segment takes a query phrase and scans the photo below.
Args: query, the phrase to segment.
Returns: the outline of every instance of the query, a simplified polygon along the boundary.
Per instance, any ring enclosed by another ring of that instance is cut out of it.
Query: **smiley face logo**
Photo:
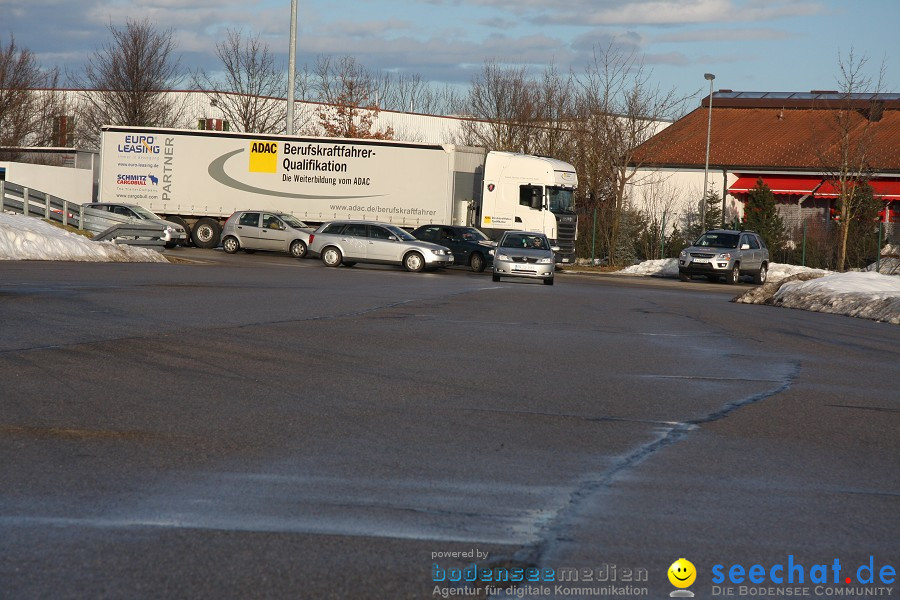
[[[668,576],[670,583],[677,588],[688,588],[694,583],[697,574],[695,566],[689,561],[684,558],[679,558],[669,567]]]

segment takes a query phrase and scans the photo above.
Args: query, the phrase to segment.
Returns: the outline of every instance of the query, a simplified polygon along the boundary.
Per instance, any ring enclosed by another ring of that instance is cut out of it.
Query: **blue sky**
[[[838,53],[869,56],[867,72],[876,77],[883,60],[886,68],[882,92],[900,92],[900,38],[895,30],[900,18],[900,2],[894,0],[480,0],[300,0],[298,64],[312,63],[317,54],[352,55],[371,69],[414,73],[437,83],[467,83],[486,60],[527,66],[537,75],[551,62],[563,70],[581,71],[595,49],[611,44],[642,55],[655,83],[665,90],[675,88],[681,95],[708,91],[704,72],[716,74],[715,88],[745,91],[804,91],[837,88]],[[286,64],[291,0],[0,0],[0,39],[5,44],[12,33],[18,44],[34,52],[43,66],[75,71],[108,35],[107,24],[121,25],[128,18],[149,18],[162,29],[173,28],[184,70],[216,70],[215,45],[226,28],[241,28],[248,33],[259,33]]]

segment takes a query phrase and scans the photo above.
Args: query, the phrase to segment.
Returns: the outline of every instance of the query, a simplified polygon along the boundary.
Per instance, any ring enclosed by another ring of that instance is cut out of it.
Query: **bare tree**
[[[866,204],[865,185],[871,172],[874,149],[874,139],[883,109],[883,102],[877,97],[883,85],[886,65],[882,62],[876,78],[866,74],[867,56],[857,56],[852,47],[847,56],[838,56],[839,74],[837,81],[841,98],[837,107],[832,112],[833,118],[829,125],[832,133],[818,153],[824,172],[838,193],[837,206],[840,216],[840,227],[837,252],[837,270],[842,271],[846,265],[848,238],[851,220],[858,219]]]
[[[173,30],[160,31],[147,19],[140,21],[128,20],[122,29],[109,24],[112,41],[102,46],[89,60],[82,75],[72,78],[81,90],[82,109],[80,113],[81,125],[79,129],[87,146],[97,146],[99,138],[99,130],[102,125],[176,126],[182,123],[185,108],[166,91],[178,86],[180,78],[178,61],[174,54]]]
[[[65,114],[62,96],[56,89],[58,85],[58,74],[57,70],[43,71],[30,50],[18,47],[13,36],[10,36],[9,43],[0,49],[0,146],[13,147],[30,145],[39,146],[52,144],[53,118]],[[2,158],[11,159],[18,158],[5,151]]]
[[[317,110],[317,118],[325,136],[384,139],[393,139],[393,128],[378,129],[376,125],[380,110],[378,104],[377,82],[374,76],[353,57],[345,56],[335,61],[329,57],[322,56],[317,59],[315,85],[318,96],[323,103]]]
[[[260,36],[244,37],[240,30],[228,30],[224,40],[216,44],[216,54],[221,61],[224,69],[223,80],[218,80],[202,69],[193,74],[193,81],[196,87],[203,90],[211,105],[215,106],[234,129],[245,132],[268,133],[281,133],[285,130],[284,114],[285,110],[286,82],[283,70],[279,68],[267,44],[260,40]]]
[[[609,46],[603,52],[594,52],[594,58],[578,81],[579,152],[575,160],[583,187],[596,192],[593,201],[607,204],[606,211],[607,241],[612,261],[616,263],[615,250],[618,245],[620,221],[626,205],[628,186],[636,182],[647,158],[660,122],[680,114],[688,97],[679,96],[674,89],[665,92],[650,82],[651,73],[634,53],[624,54]],[[637,152],[638,147],[643,145],[642,152]]]
[[[538,96],[536,84],[529,79],[525,67],[504,67],[495,62],[484,63],[482,70],[473,77],[467,98],[463,103],[462,112],[473,120],[464,122],[461,143],[484,147],[490,150],[499,150],[527,152],[533,141],[529,128],[533,128],[538,121]]]

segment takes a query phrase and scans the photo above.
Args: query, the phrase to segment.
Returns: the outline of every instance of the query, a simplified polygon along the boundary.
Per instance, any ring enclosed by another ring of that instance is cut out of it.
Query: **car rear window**
[[[332,234],[339,234],[343,229],[345,225],[341,223],[333,223],[328,225],[323,229],[321,233]]]
[[[259,220],[259,213],[245,213],[240,216],[239,220],[239,224],[243,226],[251,226],[255,227],[258,226]]]

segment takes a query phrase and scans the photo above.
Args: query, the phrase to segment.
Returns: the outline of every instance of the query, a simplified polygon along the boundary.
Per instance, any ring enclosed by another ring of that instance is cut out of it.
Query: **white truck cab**
[[[577,229],[577,218],[574,207],[574,192],[578,182],[575,168],[570,164],[556,159],[504,152],[489,152],[485,161],[483,191],[479,227],[488,232],[500,232],[507,230],[543,231],[553,244],[560,247],[557,257],[557,262],[574,264]]]

